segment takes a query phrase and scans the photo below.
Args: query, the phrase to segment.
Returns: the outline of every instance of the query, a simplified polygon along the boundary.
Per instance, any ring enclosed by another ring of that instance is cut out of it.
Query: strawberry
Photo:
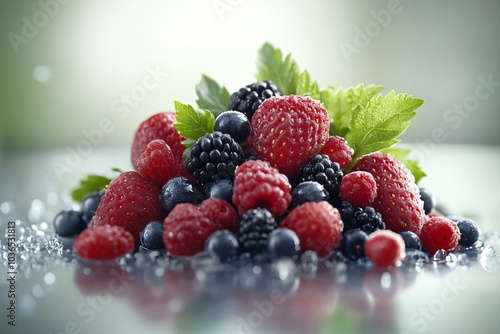
[[[422,202],[419,195],[419,189],[415,182],[414,177],[404,164],[391,155],[378,152],[374,152],[361,157],[356,164],[353,170],[370,172],[374,177],[377,187],[377,194],[375,200],[371,205],[381,214],[387,228],[395,232],[410,231],[419,235],[425,219],[425,215]]]
[[[162,138],[172,151],[179,170],[179,175],[183,175],[187,174],[182,163],[182,155],[185,148],[182,143],[185,138],[181,136],[173,125],[177,122],[175,118],[176,113],[172,111],[165,112],[162,112],[152,115],[141,123],[136,131],[133,141],[131,151],[131,160],[134,167],[137,171],[137,161],[148,145],[153,140]]]
[[[165,215],[161,207],[159,199],[160,187],[142,176],[138,172],[132,171],[122,173],[114,180],[110,183],[103,196],[97,208],[90,225],[94,228],[105,225],[121,226],[132,234],[137,245],[139,244],[139,238],[141,230],[151,221],[159,220],[163,220]]]
[[[305,164],[310,158],[319,152],[329,136],[329,117],[327,111],[320,102],[306,96],[288,95],[289,96],[274,97],[264,100],[254,114],[251,121],[251,144],[256,155],[264,160],[268,161],[282,173],[290,177],[296,174],[301,166]]]
[[[144,177],[160,185],[164,185],[168,181],[178,175],[178,165],[176,162],[173,152],[163,139],[155,139],[148,143],[145,149],[136,161],[136,170]]]

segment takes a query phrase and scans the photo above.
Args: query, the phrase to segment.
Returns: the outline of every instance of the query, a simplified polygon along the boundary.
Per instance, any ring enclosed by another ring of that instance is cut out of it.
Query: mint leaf
[[[174,105],[176,113],[176,118],[177,122],[174,126],[181,136],[185,137],[186,139],[183,143],[186,148],[190,147],[194,144],[195,140],[207,133],[210,133],[214,131],[215,119],[214,115],[208,110],[204,110],[196,109],[188,104],[184,104],[178,101],[174,101]]]
[[[330,131],[332,135],[336,135],[344,137],[350,128],[352,115],[354,110],[357,106],[366,106],[369,101],[385,87],[381,86],[370,85],[365,86],[361,84],[357,86],[344,89],[339,89],[335,90],[331,87],[326,88],[320,92],[320,99],[329,113],[330,118],[334,120],[330,123]]]
[[[350,127],[345,136],[348,143],[354,149],[353,162],[359,157],[366,154],[389,147],[398,142],[397,137],[403,133],[409,125],[409,121],[416,114],[415,110],[423,104],[423,100],[414,98],[406,94],[395,95],[395,91],[391,91],[384,97],[380,95],[372,98],[366,106],[358,105],[353,111]]]
[[[90,174],[83,178],[80,182],[79,186],[72,190],[70,194],[72,199],[76,202],[81,203],[86,196],[93,192],[97,192],[103,190],[113,179],[103,176],[99,175]]]
[[[211,111],[214,115],[216,117],[221,113],[228,110],[229,105],[231,101],[230,93],[228,91],[225,87],[221,86],[214,80],[206,75],[202,75],[202,77],[200,81],[195,87],[196,94],[198,98],[196,102],[199,108],[203,109],[207,109]]]
[[[393,156],[397,159],[403,163],[411,172],[414,176],[417,184],[422,178],[426,176],[426,174],[419,165],[418,161],[413,159],[409,159],[408,156],[411,151],[412,150],[398,147],[389,147],[391,148],[386,148],[382,150],[381,149],[382,153],[394,155]]]

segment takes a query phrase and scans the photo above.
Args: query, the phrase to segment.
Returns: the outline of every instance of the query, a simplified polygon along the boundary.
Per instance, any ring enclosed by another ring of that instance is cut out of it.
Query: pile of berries
[[[403,163],[391,155],[378,152],[369,153],[353,161],[353,150],[343,137],[330,134],[329,114],[322,103],[308,96],[282,95],[270,81],[245,86],[233,94],[228,110],[216,116],[214,130],[201,136],[186,151],[185,140],[176,129],[175,112],[162,112],[145,119],[136,131],[131,150],[131,158],[134,171],[123,172],[102,191],[90,194],[82,203],[80,211],[64,210],[54,220],[55,231],[62,237],[76,237],[73,249],[82,258],[105,260],[116,258],[138,249],[163,249],[173,256],[191,256],[203,251],[211,253],[223,262],[236,263],[243,258],[258,261],[288,257],[295,260],[306,251],[313,251],[323,259],[334,252],[341,253],[346,262],[365,258],[379,266],[397,266],[409,248],[434,254],[439,250],[452,251],[460,245],[469,248],[479,240],[479,229],[473,221],[448,218],[435,209],[435,200],[429,191],[418,187],[412,174]]]

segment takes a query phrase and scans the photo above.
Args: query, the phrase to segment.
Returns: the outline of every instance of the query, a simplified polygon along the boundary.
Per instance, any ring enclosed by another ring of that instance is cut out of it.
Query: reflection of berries
[[[369,234],[373,232],[378,229],[385,229],[385,225],[380,214],[376,212],[374,208],[370,207],[361,208],[353,206],[350,202],[343,200],[341,210],[342,219],[344,223],[344,231],[356,229],[360,229]]]
[[[378,230],[368,236],[366,240],[364,249],[366,257],[370,260],[377,266],[395,266],[399,260],[403,259],[405,255],[405,245],[403,239],[399,234],[389,230]]]
[[[243,215],[238,229],[236,233],[242,253],[246,252],[254,255],[265,252],[268,242],[269,234],[276,228],[277,224],[272,214],[267,209],[261,208],[257,208],[248,211]]]
[[[119,226],[104,225],[90,229],[87,229],[76,238],[72,248],[78,256],[86,259],[97,260],[110,260],[124,255],[130,252],[134,249],[134,237],[125,229]]]
[[[343,169],[348,166],[351,162],[354,151],[348,144],[346,140],[342,137],[338,136],[332,136],[327,139],[321,150],[319,154],[324,154],[328,155],[331,161],[338,163],[341,169]]]
[[[250,84],[240,89],[236,92],[231,95],[231,102],[228,109],[233,110],[239,111],[243,113],[250,119],[251,119],[254,113],[264,100],[269,98],[273,96],[282,96],[275,84],[270,81],[266,80],[267,81]]]
[[[209,183],[219,179],[233,179],[236,167],[242,163],[244,159],[243,151],[241,147],[230,135],[219,132],[213,132],[200,137],[192,147],[190,155],[190,160],[186,166],[187,171],[203,184]]]
[[[449,219],[444,217],[436,216],[437,217],[428,218],[424,224],[421,231],[420,238],[423,246],[432,254],[441,249],[448,251],[455,249],[458,244],[460,237],[460,231],[456,223]]]
[[[332,203],[337,204],[338,200],[339,188],[343,177],[343,173],[337,163],[331,161],[327,155],[318,155],[313,156],[304,166],[302,166],[299,172],[299,182],[310,181],[315,181],[321,184],[329,194]]]
[[[355,171],[345,175],[342,179],[340,186],[340,198],[345,201],[349,201],[354,205],[358,207],[365,207],[371,205],[377,194],[377,186],[373,175],[368,172],[360,171]]]

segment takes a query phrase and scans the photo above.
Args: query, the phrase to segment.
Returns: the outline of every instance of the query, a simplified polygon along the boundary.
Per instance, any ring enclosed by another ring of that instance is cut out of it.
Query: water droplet
[[[389,272],[385,272],[381,275],[380,280],[381,287],[385,290],[386,290],[390,288],[392,284],[392,278],[390,273]]]
[[[483,268],[488,272],[494,273],[495,272],[499,272],[500,270],[500,257],[496,252],[493,246],[488,246],[481,254],[480,259],[480,263]]]
[[[52,272],[48,272],[50,273],[45,274],[44,278],[44,282],[49,285],[53,284],[54,283],[56,278],[54,274]]]
[[[52,75],[52,71],[48,66],[44,65],[39,65],[34,68],[33,72],[33,76],[35,80],[41,83],[43,83],[47,82],[51,79]]]

